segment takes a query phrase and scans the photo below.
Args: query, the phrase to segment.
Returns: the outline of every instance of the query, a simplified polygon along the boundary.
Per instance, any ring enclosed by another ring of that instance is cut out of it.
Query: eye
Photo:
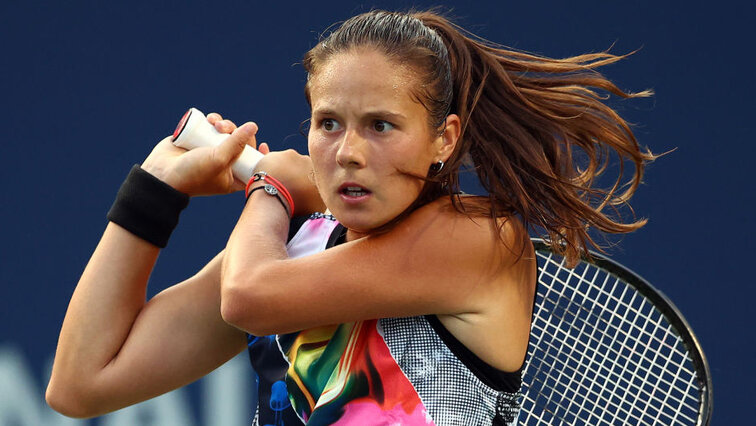
[[[332,119],[325,119],[321,121],[321,126],[325,131],[330,132],[338,130],[340,127],[340,125],[336,120]]]
[[[388,132],[388,131],[393,129],[394,127],[392,124],[386,121],[380,120],[376,120],[373,124],[373,128],[376,132],[383,133]]]

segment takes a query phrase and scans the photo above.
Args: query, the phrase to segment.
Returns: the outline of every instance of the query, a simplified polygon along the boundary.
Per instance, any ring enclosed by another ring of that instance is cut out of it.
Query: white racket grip
[[[173,135],[172,142],[177,146],[189,150],[200,147],[207,146],[216,146],[231,135],[218,132],[207,120],[204,114],[196,108],[190,108],[183,116],[175,130]],[[232,166],[233,175],[242,182],[246,182],[250,179],[259,160],[263,158],[263,154],[249,146],[245,146],[244,150],[237,160]]]

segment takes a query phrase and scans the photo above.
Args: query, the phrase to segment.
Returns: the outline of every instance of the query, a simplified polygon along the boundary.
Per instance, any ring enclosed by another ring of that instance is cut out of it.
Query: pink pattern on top
[[[423,406],[416,406],[412,412],[408,413],[399,405],[396,406],[389,410],[382,408],[374,402],[367,402],[359,403],[355,402],[345,406],[343,415],[340,420],[332,424],[338,426],[364,426],[366,423],[366,419],[373,419],[371,424],[413,426],[425,426],[434,424]],[[375,419],[380,419],[380,422],[376,423]]]
[[[328,424],[349,425],[434,425],[424,405],[412,384],[397,363],[377,328],[378,320],[369,320],[348,324],[341,324],[331,337],[329,343],[341,354],[336,363],[319,363],[302,351],[305,347],[302,343],[309,340],[310,329],[298,333],[287,355],[292,363],[288,372],[287,383],[300,389],[292,401],[298,413],[314,425]],[[300,360],[307,362],[307,367],[297,367]],[[323,368],[313,369],[316,364]],[[316,401],[313,409],[311,401]]]

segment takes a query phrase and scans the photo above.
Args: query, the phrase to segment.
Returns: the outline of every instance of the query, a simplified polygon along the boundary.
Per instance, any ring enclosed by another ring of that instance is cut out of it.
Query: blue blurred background
[[[439,5],[426,1],[318,2],[187,1],[183,2],[7,1],[0,2],[0,158],[0,227],[0,425],[180,425],[249,425],[255,395],[245,358],[238,358],[207,379],[156,400],[94,420],[76,422],[53,413],[43,404],[43,393],[67,301],[106,223],[105,216],[119,185],[133,163],[141,162],[155,143],[171,132],[188,106],[221,113],[238,122],[253,120],[260,125],[258,140],[268,141],[274,149],[290,147],[306,153],[306,141],[297,131],[309,112],[303,97],[304,73],[298,61],[330,24],[373,8],[401,9]],[[453,1],[444,3],[459,24],[486,38],[513,47],[555,57],[606,50],[618,53],[641,51],[604,71],[625,90],[653,89],[657,94],[649,100],[611,102],[635,127],[637,138],[655,152],[675,150],[651,165],[633,204],[638,215],[651,219],[643,230],[617,239],[610,255],[649,280],[673,300],[692,326],[708,358],[714,379],[714,424],[753,424],[751,408],[756,390],[756,343],[751,325],[754,280],[749,272],[754,253],[754,189],[749,189],[756,150],[751,142],[754,89],[752,60],[754,7],[747,2],[617,1],[576,0],[571,2]],[[152,277],[151,293],[189,276],[222,248],[242,206],[241,195],[193,199]]]

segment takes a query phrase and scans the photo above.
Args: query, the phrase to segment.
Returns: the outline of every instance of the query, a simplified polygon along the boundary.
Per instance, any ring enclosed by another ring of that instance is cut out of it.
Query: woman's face
[[[386,223],[401,213],[418,197],[424,181],[406,174],[425,176],[431,164],[443,159],[440,148],[444,140],[428,125],[428,112],[412,95],[411,91],[419,82],[412,69],[389,60],[385,55],[372,49],[364,48],[336,54],[320,65],[308,83],[312,110],[311,125],[308,138],[310,155],[313,163],[318,189],[327,207],[352,233],[364,234]]]

